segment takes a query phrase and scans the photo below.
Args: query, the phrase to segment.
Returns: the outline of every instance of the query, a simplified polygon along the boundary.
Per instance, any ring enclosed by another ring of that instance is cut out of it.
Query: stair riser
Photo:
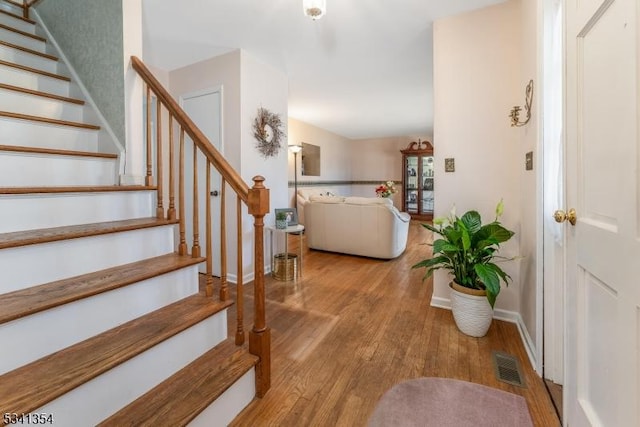
[[[7,323],[0,326],[0,341],[5,342],[22,342],[22,344],[0,359],[0,374],[4,373],[100,333],[198,292],[198,275],[196,265],[128,286],[58,307]]]
[[[174,226],[164,226],[146,229],[47,243],[7,249],[3,249],[0,259],[0,269],[2,276],[0,283],[0,293],[8,292],[88,273],[174,252]]]
[[[229,425],[233,420],[255,397],[255,369],[251,369],[202,412],[187,425],[190,427],[224,427]]]
[[[0,233],[92,223],[114,221],[136,218],[152,217],[155,213],[153,206],[154,194],[150,191],[139,192],[113,192],[91,193],[21,195],[10,195],[0,196]]]
[[[0,0],[0,9],[10,12],[16,15],[20,16],[24,15],[22,9],[11,4]]]
[[[54,60],[29,53],[4,45],[0,45],[0,60],[18,64],[25,66],[52,73],[58,73],[58,66],[59,62]]]
[[[55,414],[56,425],[68,427],[95,425],[146,392],[226,338],[226,309],[141,354],[34,411]]]
[[[61,125],[57,125],[18,119],[0,117],[0,144],[7,145],[15,145],[31,147],[51,148],[93,152],[97,150],[98,131]]]
[[[36,29],[35,25],[17,18],[0,13],[0,24],[2,24],[19,30],[25,32],[32,34],[35,34]]]
[[[70,82],[50,77],[45,76],[35,73],[1,65],[0,66],[0,81],[7,84],[40,91],[62,96],[69,96]]]
[[[50,156],[16,153],[0,152],[0,174],[3,186],[18,187],[58,186],[89,186],[93,185],[102,186],[117,184],[116,169],[116,159],[99,159],[84,157]]]
[[[84,114],[84,106],[76,104],[35,95],[23,93],[17,91],[7,90],[0,88],[0,110],[23,114],[75,122],[82,122]]]
[[[46,54],[47,44],[41,40],[35,39],[31,37],[2,28],[0,28],[0,40],[33,50]]]

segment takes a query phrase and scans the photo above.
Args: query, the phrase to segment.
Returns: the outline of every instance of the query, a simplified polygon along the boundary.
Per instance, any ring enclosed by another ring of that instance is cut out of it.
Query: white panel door
[[[572,426],[640,427],[640,238],[638,120],[638,0],[567,0],[566,16],[567,188],[567,208],[575,207],[578,220],[574,227],[568,225],[567,278],[566,308],[565,423]]]
[[[193,121],[197,125],[218,151],[223,152],[222,147],[222,87],[183,94],[180,98],[181,106]],[[213,275],[220,277],[220,190],[221,176],[212,166],[211,171],[211,195],[205,195],[206,183],[206,157],[197,149],[197,164],[199,195],[199,240],[202,256],[206,255],[206,226],[205,217],[206,213],[205,196],[211,198],[212,249],[213,255]],[[185,159],[186,183],[193,182],[194,163],[193,158],[193,141],[185,135]],[[188,193],[185,199],[186,221],[186,230],[192,230],[193,197]],[[200,272],[206,272],[206,262],[199,265]],[[192,236],[187,236],[188,242],[191,248],[192,242]]]

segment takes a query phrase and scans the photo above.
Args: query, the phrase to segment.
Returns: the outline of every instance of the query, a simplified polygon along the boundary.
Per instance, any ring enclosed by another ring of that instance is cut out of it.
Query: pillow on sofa
[[[311,195],[309,199],[309,201],[313,202],[330,203],[342,203],[345,201],[345,197],[338,196],[320,195]]]
[[[313,196],[324,196],[322,197],[331,196],[336,196],[338,195],[327,188],[309,187],[311,188],[302,188],[298,189],[298,195],[304,199],[309,200]]]
[[[389,198],[365,197],[357,197],[346,197],[344,202],[348,204],[359,205],[382,205],[393,206],[393,201]]]

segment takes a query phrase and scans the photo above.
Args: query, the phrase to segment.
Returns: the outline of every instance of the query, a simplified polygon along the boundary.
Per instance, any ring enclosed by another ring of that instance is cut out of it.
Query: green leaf
[[[508,274],[503,271],[499,266],[493,263],[488,263],[487,262],[486,267],[491,269],[501,278],[504,283],[508,286],[508,282],[511,278]]]
[[[431,231],[438,234],[441,234],[441,231],[438,229],[429,224],[425,223],[421,223],[421,225],[425,228],[426,228]]]
[[[424,267],[427,268],[440,264],[445,264],[450,265],[450,259],[445,256],[439,256],[432,258],[423,260],[417,263],[412,266],[413,269],[418,268]]]
[[[439,239],[433,242],[433,252],[434,254],[438,253],[449,252],[456,252],[460,250],[458,246],[452,244],[443,239]]]
[[[492,222],[481,227],[476,236],[478,244],[477,243],[478,247],[483,247],[492,244],[497,244],[508,241],[515,233],[507,229],[498,223],[496,222]],[[480,241],[481,242],[485,240],[489,243],[481,245]]]
[[[468,251],[470,249],[471,245],[471,239],[468,231],[466,227],[463,223],[459,223],[461,235],[462,245],[464,251]]]
[[[500,278],[494,269],[490,267],[485,264],[475,264],[474,269],[479,279],[485,286],[487,296],[492,307],[495,303],[495,300],[500,291]]]
[[[471,235],[475,234],[481,227],[481,215],[476,211],[468,211],[459,219],[465,226],[468,231]]]
[[[497,294],[491,292],[487,290],[487,299],[491,307],[494,308],[496,299],[497,299]]]

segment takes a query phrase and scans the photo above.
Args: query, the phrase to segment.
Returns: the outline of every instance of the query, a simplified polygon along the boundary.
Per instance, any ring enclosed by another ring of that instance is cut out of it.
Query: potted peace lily
[[[423,280],[431,276],[435,270],[443,269],[449,271],[453,279],[450,285],[452,290],[451,297],[452,312],[457,326],[465,334],[477,337],[484,336],[488,330],[493,317],[493,308],[503,281],[508,287],[508,281],[512,278],[496,263],[514,259],[498,256],[499,244],[507,242],[515,233],[507,229],[498,221],[503,212],[503,203],[501,199],[496,208],[496,218],[491,222],[483,225],[480,214],[474,210],[470,210],[460,217],[456,215],[454,206],[448,218],[435,218],[433,224],[421,224],[440,237],[433,241],[433,256],[417,263],[412,268],[425,268],[426,272]]]

